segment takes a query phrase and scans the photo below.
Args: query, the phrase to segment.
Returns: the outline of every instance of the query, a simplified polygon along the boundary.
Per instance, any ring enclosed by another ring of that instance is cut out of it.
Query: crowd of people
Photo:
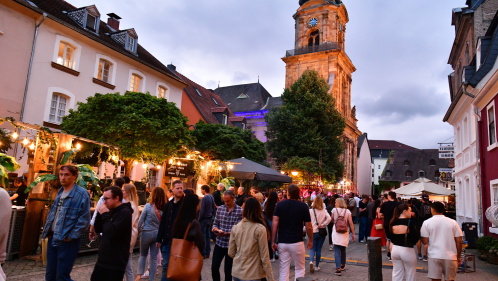
[[[292,263],[295,278],[304,277],[307,271],[311,274],[321,270],[322,248],[328,236],[328,249],[334,252],[335,266],[333,270],[336,276],[345,275],[347,246],[352,242],[366,243],[368,237],[379,237],[387,258],[393,262],[392,280],[415,280],[417,258],[428,262],[429,278],[437,280],[444,274],[447,280],[454,280],[461,254],[462,232],[455,221],[444,216],[445,206],[440,202],[430,202],[426,194],[422,195],[422,201],[415,199],[405,201],[398,199],[393,191],[381,197],[348,193],[343,196],[314,192],[307,201],[298,185],[290,185],[282,190],[262,193],[255,187],[248,192],[243,188],[226,187],[220,183],[212,194],[208,184],[201,187],[202,199],[192,189],[185,189],[182,180],[173,180],[170,191],[157,186],[151,190],[148,202],[140,213],[136,187],[126,178],[116,178],[111,186],[105,188],[92,218],[90,212],[90,198],[87,190],[77,185],[78,169],[71,165],[63,165],[59,172],[60,189],[49,212],[41,237],[48,239],[46,280],[70,280],[70,274],[79,250],[82,236],[87,234],[91,242],[99,240],[98,257],[90,280],[123,280],[155,279],[158,265],[162,267],[160,280],[168,280],[169,272],[183,269],[169,266],[173,239],[183,239],[189,241],[197,248],[203,259],[211,258],[211,276],[214,281],[219,281],[222,277],[220,270],[222,262],[224,281],[274,280],[271,263],[279,260],[278,279],[288,281]],[[135,264],[131,255],[138,241],[140,248],[139,260]],[[309,252],[309,263],[306,267],[305,254]],[[355,233],[355,223],[359,228],[358,238]],[[200,270],[194,279],[201,280]],[[211,240],[215,245],[211,250]]]

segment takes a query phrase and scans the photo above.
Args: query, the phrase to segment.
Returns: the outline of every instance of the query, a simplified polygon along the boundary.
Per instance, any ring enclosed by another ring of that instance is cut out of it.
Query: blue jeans
[[[310,262],[313,262],[316,254],[316,268],[317,266],[318,268],[321,257],[321,253],[322,247],[324,243],[325,239],[326,238],[319,235],[321,234],[317,233],[314,233],[313,236],[313,246],[309,253],[310,258]]]
[[[206,243],[204,248],[201,252],[201,253],[205,258],[205,256],[209,257],[210,255],[211,249],[210,245],[211,235],[211,231],[212,219],[210,218],[204,218],[200,220],[201,229]]]
[[[52,243],[52,237],[50,237],[48,241],[47,256],[46,277],[45,275],[46,281],[72,281],[70,274],[72,270],[75,260],[80,248],[81,238],[77,239],[67,242],[62,242],[55,246]]]
[[[156,275],[157,267],[157,257],[159,249],[156,246],[157,229],[156,231],[142,231],[140,239],[140,256],[138,262],[138,268],[137,275],[143,275],[145,271],[146,259],[150,250],[149,280],[154,280]]]
[[[167,274],[169,259],[171,247],[171,241],[164,243],[161,246],[162,260],[163,258],[162,267],[162,276],[161,281],[168,281],[167,276]]]
[[[346,247],[344,246],[334,245],[334,256],[336,267],[336,269],[340,268],[340,267],[345,265],[346,259]]]
[[[366,240],[367,236],[368,238],[367,229],[368,221],[368,217],[364,216],[359,217],[360,220],[359,225],[359,234],[358,241]]]

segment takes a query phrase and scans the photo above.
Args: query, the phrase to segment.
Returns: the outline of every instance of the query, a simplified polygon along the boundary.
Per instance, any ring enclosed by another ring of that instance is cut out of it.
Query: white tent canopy
[[[455,192],[444,187],[434,183],[430,180],[422,177],[409,184],[394,190],[397,194],[404,195],[420,196],[423,193],[434,195],[447,196],[455,193]]]

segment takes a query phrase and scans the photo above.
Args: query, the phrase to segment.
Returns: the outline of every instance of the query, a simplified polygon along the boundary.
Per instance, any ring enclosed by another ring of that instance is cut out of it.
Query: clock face
[[[318,23],[318,19],[316,18],[311,18],[309,21],[309,26],[312,27],[316,27]]]

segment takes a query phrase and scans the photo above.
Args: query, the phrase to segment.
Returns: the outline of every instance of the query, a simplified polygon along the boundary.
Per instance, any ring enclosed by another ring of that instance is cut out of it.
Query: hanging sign
[[[194,161],[192,160],[180,159],[176,159],[170,162],[169,164],[169,160],[166,164],[165,176],[185,178],[189,176],[193,176],[194,174]]]
[[[440,178],[441,181],[445,182],[449,182],[453,181],[453,169],[451,168],[439,168]]]

